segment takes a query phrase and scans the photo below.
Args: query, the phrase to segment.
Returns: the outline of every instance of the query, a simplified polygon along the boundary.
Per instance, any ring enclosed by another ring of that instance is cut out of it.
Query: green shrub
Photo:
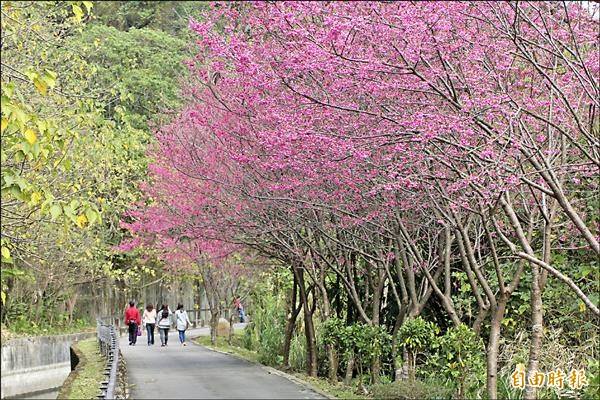
[[[600,361],[596,359],[597,360],[589,360],[588,363],[587,373],[589,385],[585,387],[582,398],[585,400],[590,399],[596,399],[600,398]]]
[[[282,352],[282,346],[284,339],[285,316],[281,309],[276,308],[275,304],[271,303],[261,311],[262,313],[255,313],[256,329],[258,336],[258,343],[257,350],[260,362],[272,366],[277,365],[280,359]]]
[[[306,338],[304,334],[294,334],[291,341],[290,346],[290,358],[289,360],[292,370],[299,371],[305,371],[306,369],[307,358],[306,357]]]
[[[397,337],[399,348],[404,348],[408,355],[408,360],[402,360],[408,364],[409,376],[411,380],[415,379],[416,373],[417,357],[436,343],[436,336],[439,332],[439,328],[435,323],[426,321],[421,316],[407,320],[403,323],[398,333]]]
[[[452,389],[447,388],[435,382],[422,382],[418,380],[411,381],[407,380],[405,381],[399,381],[391,383],[375,385],[372,388],[373,397],[376,399],[393,400],[406,400],[437,399],[450,399]]]
[[[384,353],[389,353],[391,350],[391,335],[389,334],[384,326],[373,326],[365,324],[354,324],[352,327],[354,342],[354,349],[359,366],[364,365],[365,367],[370,363],[382,357]]]
[[[485,347],[480,337],[466,325],[462,324],[457,327],[449,328],[444,335],[433,342],[431,347],[432,353],[428,358],[425,368],[428,373],[439,378],[444,377],[448,383],[456,387],[458,398],[471,397],[478,397],[477,391],[484,387],[485,373]]]
[[[354,342],[354,333],[353,326],[346,326],[344,320],[333,317],[330,318],[321,325],[322,329],[322,335],[323,343],[332,345],[342,361],[347,361],[349,357],[353,354],[355,345]]]
[[[282,359],[282,349],[285,332],[285,307],[282,298],[276,294],[269,282],[262,285],[257,285],[255,292],[252,293],[253,315],[252,320],[245,329],[244,342],[245,347],[256,351],[258,355],[258,361],[266,365],[275,366],[281,363]]]
[[[243,332],[242,339],[241,337],[242,346],[248,350],[255,350],[255,344],[253,338],[254,324],[251,320],[247,325]]]
[[[322,337],[324,343],[332,345],[342,361],[346,363],[351,356],[355,357],[357,367],[361,375],[368,370],[368,365],[377,359],[381,359],[383,355],[391,352],[391,336],[384,326],[374,326],[360,323],[356,323],[349,326],[345,325],[344,321],[336,318],[331,318],[324,322],[322,326],[323,332]]]

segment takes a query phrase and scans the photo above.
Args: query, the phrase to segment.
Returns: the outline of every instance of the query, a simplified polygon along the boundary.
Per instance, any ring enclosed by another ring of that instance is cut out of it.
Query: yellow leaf
[[[41,193],[37,192],[35,192],[31,194],[31,204],[33,205],[37,205],[40,201],[42,198],[42,197]]]
[[[73,3],[72,8],[74,15],[74,17],[77,22],[81,21],[82,18],[84,13],[80,6],[74,4]]]
[[[76,220],[77,225],[81,228],[83,228],[87,222],[88,221],[86,216],[82,214],[78,216]]]
[[[515,368],[516,370],[521,371],[525,370],[525,365],[522,363],[518,363]]]
[[[90,12],[93,7],[93,2],[91,1],[82,1],[82,3],[85,7],[88,13]]]
[[[6,247],[2,247],[1,250],[1,254],[3,258],[8,259],[12,256],[11,255],[10,250]]]
[[[33,130],[31,129],[27,129],[23,134],[28,143],[32,145],[37,141],[37,136]]]
[[[1,121],[1,123],[0,132],[4,132],[8,125],[8,120],[6,118],[2,118]]]
[[[586,311],[586,305],[582,302],[580,300],[579,305],[579,310],[582,314],[583,313]]]
[[[40,79],[36,77],[33,81],[34,85],[38,91],[39,92],[43,95],[45,96],[47,92],[47,89],[48,87],[46,83]]]

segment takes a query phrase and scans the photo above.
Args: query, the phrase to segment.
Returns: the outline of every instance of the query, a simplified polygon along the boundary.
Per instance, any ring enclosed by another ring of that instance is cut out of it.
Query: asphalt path
[[[170,333],[167,347],[161,347],[158,332],[155,333],[155,346],[147,346],[146,334],[138,338],[136,346],[129,346],[126,334],[120,340],[121,351],[126,361],[129,384],[132,385],[131,399],[285,399],[322,399],[322,396],[309,389],[280,376],[270,373],[260,366],[228,355],[216,352],[192,343],[189,338],[210,334],[208,328],[189,329],[186,334],[187,346],[180,346],[176,330]],[[236,324],[236,330],[244,328],[245,324]]]

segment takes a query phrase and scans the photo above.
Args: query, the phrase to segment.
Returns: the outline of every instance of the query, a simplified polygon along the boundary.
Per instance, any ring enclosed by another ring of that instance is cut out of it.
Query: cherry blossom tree
[[[452,323],[468,322],[477,333],[489,318],[487,395],[497,398],[498,350],[506,305],[525,274],[531,274],[532,328],[528,373],[537,371],[542,335],[542,293],[548,279],[561,281],[580,298],[594,316],[600,315],[598,307],[568,274],[553,262],[553,254],[579,251],[594,259],[600,252],[594,212],[588,205],[598,201],[596,178],[600,164],[598,24],[578,4],[538,2],[500,3],[496,2],[338,3],[216,3],[204,22],[190,21],[190,28],[198,34],[198,55],[188,63],[195,79],[187,86],[188,105],[177,120],[160,130],[146,189],[147,200],[130,213],[134,246],[149,232],[156,246],[172,251],[186,237],[198,246],[199,254],[222,254],[242,247],[289,265],[295,278],[289,325],[302,309],[307,340],[308,374],[317,375],[313,317],[318,303],[324,319],[332,314],[328,285],[337,278],[359,319],[373,326],[384,324],[380,313],[390,301],[396,303],[398,312],[390,318],[393,335],[406,318],[418,316],[432,297],[438,298]],[[450,270],[456,266],[466,273],[478,312],[472,320],[458,314],[453,303]],[[328,348],[330,377],[336,381],[337,360]],[[373,360],[372,377],[379,377],[379,360]],[[535,388],[527,387],[526,398],[535,398]]]

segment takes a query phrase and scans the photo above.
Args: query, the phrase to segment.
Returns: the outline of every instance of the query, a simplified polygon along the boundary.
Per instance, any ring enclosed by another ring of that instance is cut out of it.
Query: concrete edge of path
[[[320,389],[315,387],[309,383],[299,378],[272,367],[266,366],[260,363],[253,361],[247,359],[234,353],[227,352],[222,350],[215,349],[211,347],[205,346],[195,343],[197,345],[205,348],[212,351],[234,357],[252,364],[259,366],[270,374],[273,374],[282,377],[291,381],[297,384],[313,391],[319,394],[328,399],[338,399]]]
[[[259,364],[262,368],[268,372],[285,378],[307,388],[323,396],[328,399],[336,399],[338,398],[331,395],[303,380],[297,377],[272,367],[266,366]]]

